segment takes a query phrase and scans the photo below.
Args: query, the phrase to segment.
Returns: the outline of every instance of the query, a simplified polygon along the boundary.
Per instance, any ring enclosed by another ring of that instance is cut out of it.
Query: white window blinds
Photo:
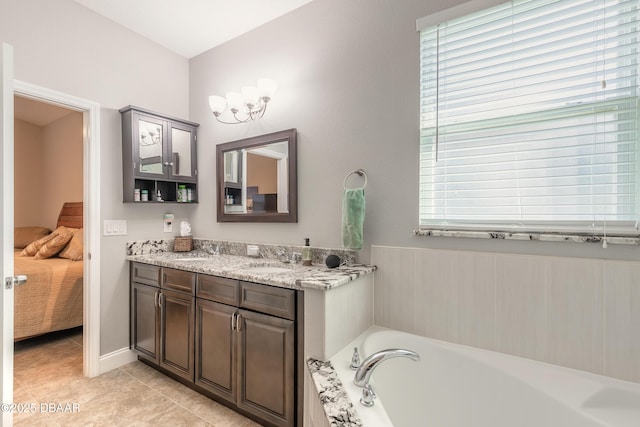
[[[509,3],[421,30],[420,185],[420,228],[453,228],[601,232],[604,224],[609,232],[634,233],[640,212],[638,158],[638,72],[638,45],[639,21],[638,0],[599,1],[587,0],[523,0]]]

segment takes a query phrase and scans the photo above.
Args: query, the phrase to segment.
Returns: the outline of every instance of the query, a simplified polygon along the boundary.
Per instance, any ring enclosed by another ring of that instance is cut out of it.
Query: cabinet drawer
[[[266,285],[255,284],[246,282],[241,282],[240,307],[292,320],[295,320],[295,290],[279,288]]]
[[[196,297],[231,305],[238,306],[240,302],[240,282],[237,280],[230,279],[214,276],[198,274],[197,278],[196,293]]]
[[[158,287],[160,286],[160,272],[161,268],[157,266],[145,264],[137,263],[132,263],[131,268],[131,281]]]
[[[195,281],[196,273],[167,268],[162,268],[162,274],[163,278],[161,287],[164,289],[168,289],[194,294],[195,286]]]

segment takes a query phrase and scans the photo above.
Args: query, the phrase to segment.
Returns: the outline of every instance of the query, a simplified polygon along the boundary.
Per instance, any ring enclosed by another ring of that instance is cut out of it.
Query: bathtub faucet
[[[359,387],[363,387],[363,396],[360,401],[364,406],[373,406],[376,396],[370,384],[369,384],[371,375],[377,366],[384,361],[392,358],[401,357],[406,357],[416,361],[420,361],[420,355],[410,350],[402,349],[387,349],[375,353],[366,358],[360,365],[355,374],[354,380],[354,384]]]

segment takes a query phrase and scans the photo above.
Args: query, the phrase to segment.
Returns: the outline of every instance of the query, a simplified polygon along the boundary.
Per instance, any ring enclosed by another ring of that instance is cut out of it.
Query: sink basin
[[[292,272],[292,269],[290,268],[274,266],[251,266],[244,269],[246,271],[253,273],[263,274],[278,273],[285,273]]]
[[[209,260],[212,258],[208,257],[186,257],[182,258],[176,258],[171,261],[202,261]]]

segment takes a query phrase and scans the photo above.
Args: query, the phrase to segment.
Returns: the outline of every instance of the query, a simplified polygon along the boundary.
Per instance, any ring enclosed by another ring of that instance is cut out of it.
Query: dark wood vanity
[[[268,426],[288,427],[302,424],[303,390],[302,380],[303,310],[303,299],[300,291],[140,263],[132,262],[130,272],[130,342],[130,348],[138,354],[139,359],[196,390]]]

